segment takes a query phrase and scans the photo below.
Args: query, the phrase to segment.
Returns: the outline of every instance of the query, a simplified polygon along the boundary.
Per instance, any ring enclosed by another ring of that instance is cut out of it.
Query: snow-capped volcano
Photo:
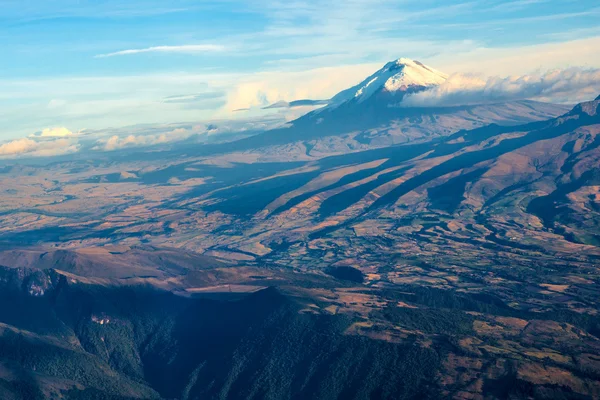
[[[381,92],[394,95],[399,92],[403,93],[424,90],[430,87],[440,85],[447,79],[447,75],[423,64],[418,61],[405,58],[401,58],[394,61],[389,62],[382,68],[357,85],[343,91],[334,96],[330,102],[330,106],[336,106],[347,101],[354,99],[358,102],[362,102]]]
[[[366,148],[384,146],[431,139],[435,137],[449,135],[463,129],[473,129],[492,123],[500,125],[512,125],[552,118],[564,114],[567,109],[563,106],[527,101],[516,101],[504,103],[454,107],[405,107],[401,105],[405,96],[437,87],[447,81],[447,75],[415,60],[400,58],[387,64],[357,85],[340,92],[330,100],[300,100],[274,103],[265,109],[290,108],[296,106],[312,106],[327,105],[313,110],[288,123],[285,127],[251,136],[236,143],[236,149],[247,149],[294,143],[302,143],[301,147],[306,147],[306,156],[332,154]],[[233,151],[230,146],[227,151]]]

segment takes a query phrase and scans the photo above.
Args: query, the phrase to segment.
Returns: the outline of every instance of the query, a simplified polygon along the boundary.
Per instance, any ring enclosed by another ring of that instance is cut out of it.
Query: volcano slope
[[[370,150],[304,162],[232,163],[230,157],[251,157],[250,153],[165,162],[163,167],[140,168],[130,164],[52,164],[45,168],[15,167],[3,171],[3,183],[14,186],[8,195],[29,199],[25,206],[3,203],[0,261],[0,396],[4,398],[440,398],[598,398],[600,394],[600,292],[598,227],[600,223],[600,99],[580,104],[559,118],[510,127],[491,125],[426,142]],[[126,182],[110,180],[115,168],[134,172],[137,178]],[[36,186],[26,183],[50,173],[54,178]],[[23,196],[21,184],[36,195]]]

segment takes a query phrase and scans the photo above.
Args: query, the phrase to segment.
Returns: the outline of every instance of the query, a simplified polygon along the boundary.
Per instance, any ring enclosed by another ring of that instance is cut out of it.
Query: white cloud
[[[55,128],[47,128],[42,131],[40,135],[40,137],[66,137],[74,135],[71,131],[64,127],[57,127]]]
[[[513,76],[502,78],[498,77],[484,78],[472,75],[453,74],[446,82],[439,86],[426,91],[407,96],[402,102],[402,106],[413,107],[452,106],[488,103],[527,99],[536,99],[555,102],[572,103],[595,98],[600,91],[600,69],[569,68],[564,70],[555,70],[540,74]]]
[[[95,58],[103,58],[117,56],[129,55],[145,53],[176,53],[193,54],[225,51],[225,47],[220,45],[210,44],[200,44],[198,45],[189,45],[167,46],[157,46],[135,49],[129,49],[103,54],[96,55]]]
[[[0,155],[6,156],[7,155],[15,155],[29,152],[36,148],[37,144],[34,140],[26,138],[16,140],[0,145]]]
[[[28,137],[13,140],[0,145],[0,158],[15,158],[24,156],[31,157],[51,156],[60,155],[76,152],[81,148],[75,134],[65,127],[44,128],[41,133],[30,135]]]
[[[22,138],[5,143],[0,146],[0,158],[15,158],[23,156],[37,157],[48,156],[53,156],[71,153],[75,152],[79,150],[79,146],[76,142],[66,139],[46,140],[42,141],[34,140],[30,138]]]

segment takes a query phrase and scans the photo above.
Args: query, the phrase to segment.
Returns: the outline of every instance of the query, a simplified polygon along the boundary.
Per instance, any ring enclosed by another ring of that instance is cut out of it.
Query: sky
[[[600,69],[600,4],[595,0],[478,0],[474,1],[332,0],[309,1],[299,0],[206,1],[176,0],[0,0],[0,142],[15,141],[1,151],[30,146],[31,136],[62,139],[86,130],[107,130],[142,124],[165,124],[260,117],[261,107],[280,100],[325,99],[365,78],[388,61],[402,57],[416,59],[447,73],[472,73],[487,77],[546,73],[550,70],[576,67],[586,69]],[[298,116],[290,111],[281,118],[290,119]],[[60,148],[69,149],[68,142],[63,142]]]

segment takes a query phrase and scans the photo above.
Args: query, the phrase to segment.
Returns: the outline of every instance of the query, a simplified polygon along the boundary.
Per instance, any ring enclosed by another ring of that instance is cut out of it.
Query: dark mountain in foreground
[[[599,394],[600,387],[593,381],[599,377],[593,355],[599,348],[594,335],[600,335],[600,320],[588,320],[574,313],[554,315],[513,310],[495,298],[406,286],[398,293],[378,292],[389,303],[365,321],[359,313],[336,312],[331,306],[320,311],[322,300],[298,295],[297,289],[267,288],[240,298],[224,292],[219,300],[183,297],[145,285],[121,286],[81,282],[51,270],[43,271],[1,268],[0,273],[0,367],[0,395],[6,399],[141,399],[218,399],[344,398],[355,399],[436,399],[453,394],[461,399],[464,381],[472,379],[489,398],[571,398],[572,390]],[[543,368],[534,360],[500,357],[492,350],[502,348],[502,341],[514,341],[516,333],[521,335],[521,347],[534,339],[537,344],[529,351],[552,357],[545,364],[558,380],[537,381],[530,375]],[[480,354],[472,347],[490,323],[482,314],[497,314],[495,335],[489,339],[488,352]],[[558,344],[580,364],[564,372],[561,359],[549,349]],[[361,292],[354,288],[355,301],[360,301]]]
[[[301,304],[269,288],[236,300],[209,300],[184,298],[146,286],[115,287],[77,283],[53,271],[15,270],[1,269],[0,352],[0,394],[4,399],[15,398],[37,399],[50,398],[167,398],[188,399],[211,398],[249,399],[314,398],[435,398],[434,378],[442,356],[435,350],[421,347],[413,343],[396,344],[345,334],[354,321],[350,316],[304,313]],[[45,287],[43,292],[33,288]]]

